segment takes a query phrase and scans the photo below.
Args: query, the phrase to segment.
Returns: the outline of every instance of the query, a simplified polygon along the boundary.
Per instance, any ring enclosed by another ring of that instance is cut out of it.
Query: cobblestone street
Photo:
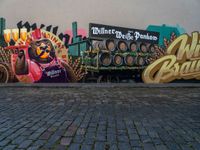
[[[7,150],[12,150],[22,149],[35,150],[39,149],[46,150],[50,149],[65,150],[132,150],[138,150],[142,149],[147,150],[200,150],[200,88],[160,88],[156,87],[152,88],[116,87],[91,87],[86,87],[56,88],[6,87],[0,87],[0,149]]]

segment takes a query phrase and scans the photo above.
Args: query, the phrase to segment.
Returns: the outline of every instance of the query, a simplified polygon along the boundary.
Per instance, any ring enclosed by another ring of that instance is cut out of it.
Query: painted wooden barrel
[[[124,41],[118,41],[117,46],[118,50],[122,52],[126,52],[128,49],[128,44]]]
[[[113,57],[113,65],[116,66],[122,66],[123,64],[123,56],[119,54],[115,54]]]
[[[147,53],[148,51],[147,45],[145,43],[141,43],[140,46],[140,52]]]
[[[149,47],[149,52],[151,53],[155,53],[155,45],[153,44],[152,43]]]
[[[144,66],[145,64],[145,57],[137,56],[136,59],[136,64],[139,66]]]
[[[137,52],[137,43],[134,41],[130,43],[129,46],[129,50],[132,52]]]
[[[129,54],[128,54],[124,56],[124,63],[128,66],[133,66],[134,65],[136,60],[135,58],[136,57]]]
[[[99,41],[95,41],[93,45],[93,49],[104,50],[111,51],[109,52],[114,51],[115,51],[116,47],[115,41],[112,39],[106,39],[108,40]]]
[[[111,65],[112,61],[112,58],[110,53],[108,52],[103,52],[99,54],[99,64],[103,66],[107,66]]]

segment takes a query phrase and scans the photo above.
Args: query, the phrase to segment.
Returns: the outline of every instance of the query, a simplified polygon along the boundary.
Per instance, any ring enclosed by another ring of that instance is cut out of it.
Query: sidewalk
[[[190,84],[170,84],[156,85],[134,84],[33,84],[29,85],[25,84],[8,84],[1,85],[0,92],[0,149],[5,150],[99,150],[200,150],[200,91],[199,84],[192,85]]]
[[[0,84],[0,88],[9,87],[24,88],[22,87],[31,88],[95,88],[112,88],[110,87],[117,88],[123,87],[140,88],[198,88],[200,87],[200,83],[172,83],[158,84],[154,84],[136,83],[36,83],[32,84],[16,83],[8,83],[6,84]]]

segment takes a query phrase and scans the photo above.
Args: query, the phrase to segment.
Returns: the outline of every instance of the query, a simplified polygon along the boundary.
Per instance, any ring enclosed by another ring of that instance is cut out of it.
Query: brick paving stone
[[[87,132],[85,136],[85,138],[95,138],[96,137],[95,132]]]
[[[120,142],[118,144],[118,149],[121,150],[131,150],[131,147],[129,143],[126,143],[122,142],[124,143]]]
[[[24,136],[20,136],[18,137],[12,141],[12,144],[16,144],[19,145],[27,138]]]
[[[174,139],[166,133],[167,134],[163,133],[161,133],[163,134],[159,136],[162,140],[166,142],[169,141],[174,141]]]
[[[141,147],[134,147],[131,149],[136,150],[143,150],[143,148]]]
[[[80,148],[80,144],[74,143],[72,143],[69,147],[68,149],[71,150],[79,150]]]
[[[109,150],[118,150],[117,144],[114,144],[110,145],[110,146]]]
[[[132,147],[141,147],[142,145],[141,141],[139,140],[131,140],[130,143]]]
[[[88,138],[90,137],[84,139],[83,144],[89,145],[93,145],[96,140],[94,139],[96,138]]]
[[[34,124],[34,122],[31,122],[29,123],[24,126],[25,128],[29,128],[33,126]]]
[[[22,142],[19,146],[19,148],[25,148],[23,149],[28,148],[28,146],[32,144],[33,141],[31,140],[26,140]]]
[[[129,140],[128,136],[123,136],[125,135],[121,136],[117,136],[118,141],[121,142],[128,142]]]
[[[95,139],[98,141],[104,141],[102,142],[106,141],[106,135],[104,134],[97,134]]]
[[[9,145],[5,147],[4,146],[3,150],[16,150],[14,149],[18,146],[16,145]]]
[[[130,134],[129,137],[131,140],[139,140],[140,138],[138,134],[134,133],[135,134]]]
[[[94,150],[104,150],[105,149],[105,145],[104,142],[96,142],[94,146]]]
[[[4,127],[0,129],[0,132],[4,132],[8,130],[8,127]]]
[[[34,146],[39,147],[43,146],[46,142],[46,140],[38,140],[34,142],[33,145]]]
[[[155,145],[162,145],[163,143],[163,141],[159,138],[153,138],[152,141],[154,144]]]
[[[145,129],[140,127],[141,128],[137,128],[137,129],[139,133],[139,135],[147,135],[148,134],[146,130]]]
[[[8,138],[12,140],[16,139],[19,135],[19,134],[14,133],[10,135],[9,134]],[[5,137],[3,138],[7,137],[6,135],[2,135],[2,137]],[[0,136],[0,138],[1,138],[1,137]]]
[[[37,129],[36,132],[39,133],[43,133],[46,129],[47,128],[41,127]]]
[[[183,137],[177,136],[179,137],[177,137],[174,139],[176,143],[184,144],[185,146],[186,142]]]
[[[23,145],[23,142],[30,141],[30,145],[23,149],[32,149],[36,148],[43,149],[49,149],[70,148],[74,149],[80,146],[84,150],[101,147],[107,143],[110,149],[126,148],[139,149],[158,149],[183,150],[192,148],[193,150],[200,149],[199,142],[200,144],[200,116],[199,109],[200,105],[199,96],[200,98],[199,88],[148,88],[118,87],[107,87],[102,88],[96,87],[78,88],[68,88],[67,90],[63,88],[26,88],[23,93],[17,88],[8,87],[8,88],[1,87],[0,94],[0,150],[10,146],[10,148],[14,145],[18,146]],[[64,145],[61,145],[62,138],[70,138],[69,142],[63,142]]]
[[[5,139],[6,136],[2,135],[0,135],[0,140],[1,142],[4,138]],[[9,139],[10,139],[10,138],[9,137]]]
[[[107,133],[110,134],[116,134],[116,132],[115,128],[109,128],[111,127],[107,128]]]
[[[85,144],[81,145],[81,150],[92,150],[92,145],[88,145]]]
[[[143,143],[151,143],[152,141],[152,139],[147,135],[141,135],[140,138]]]
[[[164,145],[156,145],[155,148],[156,146],[156,150],[168,150],[168,148]]]
[[[157,133],[152,131],[148,133],[151,138],[158,138],[159,137]]]
[[[3,139],[5,140],[0,141],[0,146],[2,147],[6,145],[11,141],[7,139]]]
[[[75,143],[82,143],[84,140],[84,136],[81,135],[80,137],[80,135],[76,135],[73,140]]]
[[[191,144],[192,146],[195,150],[199,150],[200,148],[200,143],[195,143],[197,142]]]
[[[59,136],[51,136],[47,141],[45,145],[43,147],[48,149],[54,146],[56,142],[58,142],[61,137]]]
[[[38,150],[40,146],[32,146],[27,149],[28,150]]]
[[[32,130],[28,130],[24,132],[20,135],[25,136],[29,136],[34,132]]]
[[[38,139],[38,138],[41,134],[42,133],[35,132],[31,134],[28,138],[34,140]]]
[[[59,129],[54,132],[52,132],[52,135],[55,136],[61,136],[59,137],[64,136],[64,130]]]
[[[84,135],[86,133],[86,129],[84,128],[79,128],[76,133],[76,135]]]
[[[117,141],[116,135],[114,134],[107,134],[107,142],[112,143],[116,143]]]
[[[181,149],[184,150],[192,150],[193,149],[192,146],[188,145],[180,145]]]
[[[65,132],[64,136],[74,136],[74,135],[76,131],[75,130],[71,130],[69,129]]]
[[[119,129],[121,130],[117,130],[117,134],[120,135],[126,135],[126,130]]]
[[[58,127],[52,126],[47,129],[47,130],[51,132],[52,132],[56,131]]]
[[[14,133],[14,134],[18,136],[19,135],[28,129],[26,128],[22,128],[18,130]]]
[[[67,146],[71,143],[72,139],[73,138],[67,137],[63,137],[61,140],[60,144],[63,145]]]
[[[54,149],[57,150],[66,150],[66,146],[62,145],[58,144],[60,145],[56,145]]]
[[[51,137],[52,132],[46,131],[38,138],[41,139],[45,140],[49,139],[50,135]]]
[[[173,142],[167,142],[166,145],[170,150],[181,150],[180,146],[177,144]]]
[[[143,146],[144,150],[156,150],[153,144],[149,143],[145,143],[143,144],[144,148]]]

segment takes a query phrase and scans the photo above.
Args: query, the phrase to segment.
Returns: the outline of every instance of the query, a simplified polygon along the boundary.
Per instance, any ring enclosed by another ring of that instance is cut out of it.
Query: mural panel
[[[156,60],[151,64],[147,67],[143,73],[143,81],[146,83],[165,83],[170,82],[176,79],[195,79],[199,80],[200,78],[200,44],[199,42],[200,36],[199,32],[193,32],[191,36],[184,34],[178,37],[174,40],[171,43],[167,48],[166,53],[160,58]]]
[[[184,34],[180,28],[163,25],[159,26],[149,25],[147,30],[135,29],[92,23],[89,24],[89,37],[85,29],[78,29],[77,22],[72,22],[72,30],[68,29],[63,33],[58,33],[58,26],[47,25],[20,21],[16,24],[17,29],[6,29],[5,19],[1,18],[0,46],[0,81],[4,83],[11,82],[40,83],[57,83],[80,82],[94,82],[98,83],[105,82],[133,82],[156,83],[166,83],[175,81],[181,79],[194,79],[199,80],[199,51],[200,47],[199,40],[199,32],[193,32],[191,36]]]

